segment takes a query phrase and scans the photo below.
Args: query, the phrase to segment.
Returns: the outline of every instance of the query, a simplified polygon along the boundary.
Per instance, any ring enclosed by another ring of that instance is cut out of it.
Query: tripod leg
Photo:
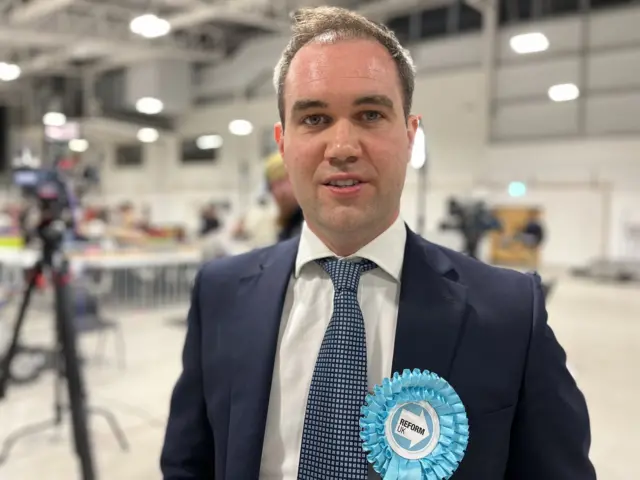
[[[35,288],[36,283],[42,272],[42,261],[38,261],[32,270],[27,288],[23,296],[18,315],[14,328],[11,342],[7,351],[0,365],[0,400],[5,397],[8,382],[11,372],[11,364],[18,348],[18,340],[30,301],[32,293]]]
[[[116,353],[118,360],[119,366],[121,370],[125,370],[126,366],[126,343],[124,335],[122,328],[118,326],[115,331],[116,337],[117,335],[116,342],[116,348],[117,352]]]
[[[89,409],[91,413],[102,416],[106,420],[110,427],[120,446],[123,451],[129,451],[129,444],[124,432],[117,422],[115,417],[112,413],[105,409],[97,407],[93,407]]]
[[[62,388],[64,381],[64,362],[62,356],[62,352],[59,350],[54,353],[55,357],[56,378],[55,379],[55,404],[54,408],[55,418],[55,424],[59,426],[62,422],[63,416],[62,393]]]
[[[95,357],[94,358],[96,362],[102,366],[105,362],[105,355],[106,343],[107,339],[105,330],[101,330],[98,334]]]
[[[93,453],[90,442],[87,416],[86,395],[77,352],[75,327],[74,323],[73,308],[71,301],[71,289],[69,283],[69,271],[68,262],[58,253],[58,258],[54,258],[52,262],[53,270],[53,282],[55,287],[56,319],[58,338],[64,360],[64,374],[66,378],[72,420],[75,449],[79,459],[83,480],[96,480]]]
[[[9,456],[10,451],[19,441],[25,437],[30,436],[48,429],[52,426],[56,424],[55,420],[49,420],[25,427],[8,436],[4,441],[2,445],[2,449],[0,451],[0,465],[6,462]]]

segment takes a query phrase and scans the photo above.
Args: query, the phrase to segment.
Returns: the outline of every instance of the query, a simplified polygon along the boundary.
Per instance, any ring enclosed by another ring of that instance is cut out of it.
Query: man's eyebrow
[[[393,109],[393,102],[388,96],[384,95],[369,95],[357,98],[354,102],[354,106],[367,105],[375,105]]]
[[[302,99],[304,100],[299,100],[295,102],[292,108],[292,112],[299,112],[311,109],[320,108],[328,108],[328,104],[324,101],[311,99]]]

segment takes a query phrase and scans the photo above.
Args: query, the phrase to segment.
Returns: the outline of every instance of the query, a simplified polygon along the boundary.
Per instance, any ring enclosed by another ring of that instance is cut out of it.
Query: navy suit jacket
[[[403,268],[393,363],[393,372],[409,369],[431,370],[450,382],[467,408],[470,427],[470,441],[465,456],[452,480],[592,480],[597,477],[588,457],[590,442],[590,425],[585,400],[565,365],[566,355],[549,328],[539,276],[489,266],[429,242],[408,230]],[[258,480],[277,341],[285,294],[295,263],[299,237],[265,249],[210,262],[199,271],[193,291],[183,356],[183,370],[173,392],[161,463],[164,480]]]

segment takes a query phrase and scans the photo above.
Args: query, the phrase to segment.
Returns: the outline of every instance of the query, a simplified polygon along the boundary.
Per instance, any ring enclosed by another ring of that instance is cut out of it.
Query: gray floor
[[[570,366],[588,399],[592,418],[593,440],[592,456],[601,480],[628,480],[640,477],[640,467],[635,455],[638,444],[637,408],[640,403],[640,383],[637,371],[640,361],[640,287],[623,287],[576,280],[562,277],[549,303],[551,323],[568,352]],[[115,413],[131,444],[130,453],[122,453],[102,418],[93,419],[92,428],[97,460],[102,478],[148,480],[161,478],[157,466],[170,392],[179,370],[179,357],[184,333],[182,329],[167,325],[167,319],[182,314],[182,309],[153,314],[132,312],[123,322],[128,342],[128,365],[124,375],[116,368],[112,349],[107,351],[107,364],[89,366],[86,374],[90,387],[92,404],[109,408]],[[79,478],[66,427],[60,433],[53,430],[22,441],[15,447],[7,463],[0,467],[0,480],[70,480]],[[10,391],[8,400],[0,404],[0,442],[19,425],[51,417],[52,378],[42,378],[38,383]],[[40,319],[29,323],[29,338],[45,340],[49,331],[48,324]],[[95,337],[83,340],[83,348],[90,353],[95,345]]]

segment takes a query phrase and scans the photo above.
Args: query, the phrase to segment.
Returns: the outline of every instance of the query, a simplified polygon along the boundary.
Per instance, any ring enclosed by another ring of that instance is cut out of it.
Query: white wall
[[[133,201],[137,206],[146,205],[151,207],[152,218],[156,221],[167,224],[186,224],[188,228],[196,228],[198,209],[207,202],[214,200],[225,200],[229,197],[235,200],[237,180],[232,169],[224,160],[218,163],[205,166],[199,165],[180,165],[179,138],[175,136],[165,136],[157,143],[145,146],[143,152],[143,165],[139,167],[119,167],[115,165],[112,146],[111,154],[107,156],[102,172],[102,187],[99,196],[106,204],[115,205],[123,201]]]
[[[635,256],[640,259],[640,255],[630,249],[625,240],[623,219],[640,204],[640,138],[587,139],[494,145],[487,147],[485,179],[504,186],[496,201],[529,202],[543,207],[549,231],[549,242],[545,250],[545,259],[551,263],[577,265],[596,257],[627,258]],[[505,192],[510,181],[522,181],[529,185],[528,194],[522,198],[509,200]]]
[[[163,134],[157,143],[143,146],[143,165],[136,167],[119,167],[115,165],[113,145],[107,146],[102,176],[102,195],[108,204],[116,204],[124,200],[132,200],[137,204],[147,204],[151,206],[153,219],[166,223],[186,222],[191,228],[197,224],[197,209],[207,202],[230,199],[236,206],[240,200],[238,192],[242,186],[253,199],[261,187],[261,157],[259,153],[260,133],[267,129],[272,130],[277,117],[274,98],[265,98],[248,104],[232,102],[226,105],[197,111],[185,118],[177,134]],[[180,143],[182,138],[196,137],[204,134],[219,134],[223,137],[224,143],[217,160],[212,163],[181,164]],[[228,132],[229,122],[238,118],[249,118],[254,124],[254,133],[247,137],[235,137]],[[240,170],[241,160],[251,166],[248,177],[241,177]]]

